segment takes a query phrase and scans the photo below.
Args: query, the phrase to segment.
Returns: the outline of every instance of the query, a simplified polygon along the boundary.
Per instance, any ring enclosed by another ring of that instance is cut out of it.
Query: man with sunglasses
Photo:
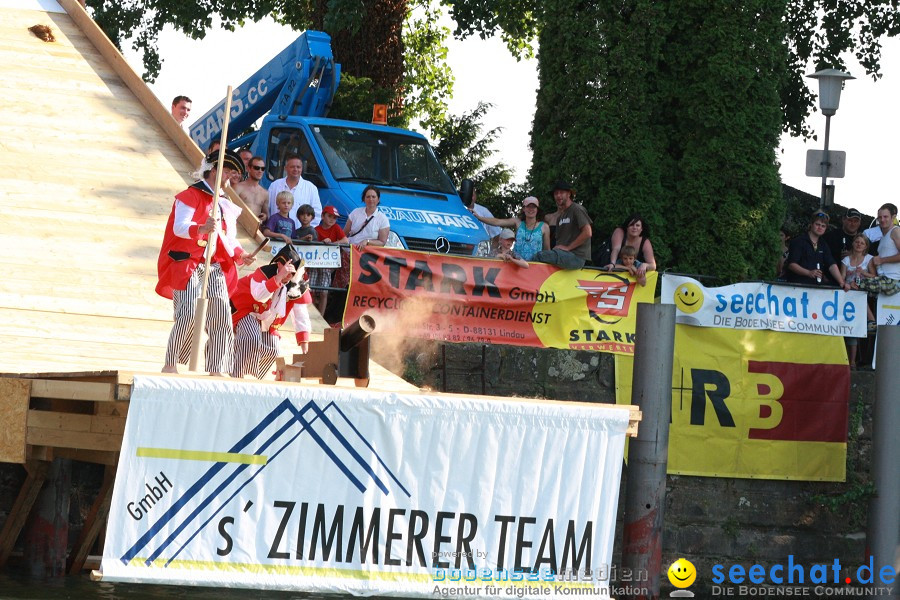
[[[822,238],[828,226],[829,216],[821,211],[815,211],[813,215],[807,234],[797,235],[790,243],[785,266],[786,280],[791,283],[800,283],[814,285],[837,285],[845,289],[849,289],[840,273],[840,270],[828,246]]]
[[[268,193],[260,184],[265,168],[265,162],[263,158],[258,156],[253,156],[248,163],[248,177],[243,181],[235,185],[235,190],[254,215],[263,223],[267,221],[269,216],[268,211]]]

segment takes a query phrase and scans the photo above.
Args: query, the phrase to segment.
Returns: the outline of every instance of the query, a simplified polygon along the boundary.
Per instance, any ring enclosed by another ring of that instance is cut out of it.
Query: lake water
[[[46,580],[41,580],[2,572],[0,576],[0,600],[74,600],[91,599],[114,600],[174,600],[181,599],[202,600],[319,600],[343,600],[344,596],[327,596],[289,592],[278,592],[224,588],[147,585],[95,582],[91,581],[86,573],[79,576],[69,576]]]

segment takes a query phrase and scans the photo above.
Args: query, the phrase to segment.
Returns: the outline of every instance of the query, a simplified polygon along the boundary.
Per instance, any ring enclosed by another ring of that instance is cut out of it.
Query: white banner
[[[294,248],[305,261],[305,268],[336,268],[341,266],[341,248],[345,248],[346,246],[323,244],[294,244]],[[280,241],[270,240],[271,253],[274,257],[286,244]]]
[[[884,294],[878,294],[877,301],[876,321],[878,325],[884,325],[893,326],[900,325],[900,294],[896,294],[892,296],[888,296]]]
[[[409,395],[353,389],[135,376],[101,568],[104,580],[347,593],[358,595],[451,596],[607,594],[628,411],[621,408],[476,398]]]
[[[661,302],[676,305],[676,322],[694,326],[739,329],[766,330],[850,337],[866,337],[866,293],[857,291],[846,292],[833,288],[816,288],[759,282],[743,283],[714,288],[706,288],[696,280],[688,277],[663,274]]]

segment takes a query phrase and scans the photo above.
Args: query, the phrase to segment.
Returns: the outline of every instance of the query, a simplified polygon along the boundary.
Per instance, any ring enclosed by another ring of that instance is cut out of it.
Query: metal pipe
[[[375,331],[376,327],[375,319],[371,315],[363,314],[358,320],[341,331],[340,336],[340,352],[346,352],[355,347]]]
[[[664,511],[669,428],[672,399],[672,374],[674,354],[675,308],[673,304],[656,304],[640,303],[637,310],[636,339],[632,384],[632,403],[642,410],[642,418],[637,437],[630,440],[625,497],[623,548],[623,566],[640,575],[642,571],[648,573],[647,595],[635,595],[630,598],[659,599],[662,545],[663,515]]]
[[[822,180],[821,185],[820,204],[819,208],[823,209],[826,203],[827,187],[827,178],[830,168],[829,146],[830,132],[830,123],[831,115],[826,115],[826,124],[824,140],[824,150],[821,164]]]
[[[899,599],[896,582],[890,585],[883,584],[878,576],[882,568],[890,564],[896,569],[895,560],[900,559],[900,476],[900,438],[897,434],[900,429],[900,371],[889,357],[900,357],[900,326],[878,326],[875,354],[879,357],[875,376],[876,389],[873,413],[873,475],[876,492],[869,504],[867,531],[868,554],[873,558],[873,587],[881,589],[881,597]],[[892,594],[888,594],[887,587],[893,587]]]

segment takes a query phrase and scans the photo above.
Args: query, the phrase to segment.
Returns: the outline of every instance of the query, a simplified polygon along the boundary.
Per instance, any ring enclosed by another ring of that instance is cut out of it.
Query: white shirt
[[[492,213],[485,207],[475,202],[473,209],[474,214],[486,218],[493,218]],[[502,229],[502,228],[495,226],[484,224],[483,225],[489,237],[493,238],[499,235]]]
[[[365,207],[358,207],[352,211],[348,217],[348,223],[350,223],[349,233],[354,235],[347,236],[351,244],[356,244],[368,239],[378,239],[378,234],[381,229],[389,228],[390,224],[387,218],[378,208],[364,227],[363,225],[369,217],[365,211]]]
[[[296,212],[299,207],[304,204],[309,204],[315,212],[315,216],[310,223],[310,227],[315,227],[321,222],[322,206],[317,187],[312,183],[302,178],[294,188],[290,188],[287,183],[285,178],[278,179],[271,184],[268,190],[269,196],[269,215],[273,215],[279,212],[275,201],[277,194],[283,191],[291,191],[294,197],[294,203],[290,211],[290,216],[294,223],[296,228],[302,227],[301,222],[297,219]]]
[[[893,226],[883,235],[878,248],[879,257],[884,258],[888,258],[900,254],[900,250],[894,240],[891,234],[898,226]],[[878,275],[894,279],[900,280],[900,263],[895,262],[891,263],[882,263],[877,266],[877,271]]]

